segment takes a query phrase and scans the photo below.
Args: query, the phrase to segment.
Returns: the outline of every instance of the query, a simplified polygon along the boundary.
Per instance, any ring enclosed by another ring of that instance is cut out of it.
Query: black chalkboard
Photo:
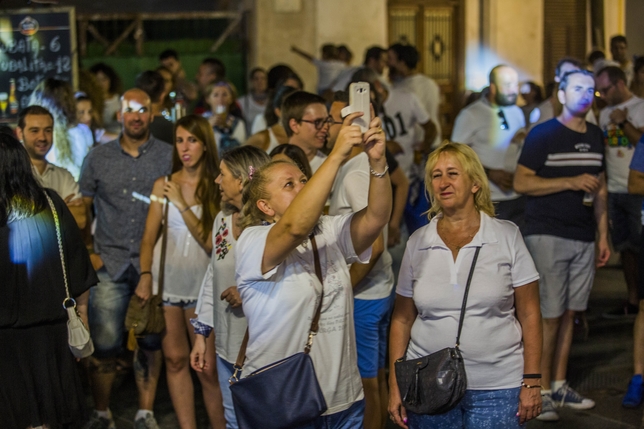
[[[50,9],[33,9],[5,10],[0,12],[0,123],[16,123],[19,110],[27,106],[29,97],[38,83],[49,76],[70,82],[76,89],[77,83],[75,8],[52,8]]]

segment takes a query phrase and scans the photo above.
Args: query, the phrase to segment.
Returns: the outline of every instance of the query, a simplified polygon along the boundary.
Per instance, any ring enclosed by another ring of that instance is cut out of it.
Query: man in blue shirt
[[[83,164],[79,183],[84,202],[88,207],[94,204],[96,215],[96,228],[92,260],[100,281],[91,291],[89,305],[89,324],[96,351],[90,361],[90,377],[95,409],[87,428],[98,429],[115,429],[109,406],[111,389],[116,375],[116,357],[120,353],[124,337],[124,321],[128,304],[141,276],[139,261],[139,250],[150,202],[145,200],[151,193],[155,179],[170,173],[173,147],[155,138],[150,134],[149,127],[153,119],[150,100],[147,94],[139,89],[131,89],[122,95],[119,117],[123,130],[116,140],[97,147],[88,154]],[[157,428],[152,411],[162,360],[160,348],[160,337],[149,335],[140,340],[134,356],[135,377],[139,393],[139,410],[135,418],[137,427]]]
[[[594,268],[605,265],[610,255],[608,243],[607,197],[603,137],[601,130],[584,119],[593,102],[595,82],[591,73],[582,69],[566,73],[562,78],[557,95],[564,108],[560,115],[533,128],[527,136],[514,177],[514,187],[516,191],[527,195],[524,234],[526,243],[540,275],[540,297],[544,336],[541,376],[542,396],[543,403],[540,420],[554,421],[559,419],[554,404],[577,409],[588,409],[594,407],[594,401],[583,397],[566,384],[566,372],[572,338],[575,313],[586,309],[594,278]],[[595,255],[595,234],[599,253]]]

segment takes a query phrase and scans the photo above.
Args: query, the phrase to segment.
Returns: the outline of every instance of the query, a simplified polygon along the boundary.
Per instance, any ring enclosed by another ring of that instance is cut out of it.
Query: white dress
[[[165,274],[163,299],[172,302],[197,300],[201,284],[210,260],[209,256],[190,233],[179,211],[174,205],[170,204],[168,215],[168,233],[165,264]],[[159,265],[162,242],[161,236],[154,247],[152,270],[153,282],[153,290],[156,295],[158,291],[158,283]],[[202,205],[195,205],[190,208],[199,219],[202,214]]]

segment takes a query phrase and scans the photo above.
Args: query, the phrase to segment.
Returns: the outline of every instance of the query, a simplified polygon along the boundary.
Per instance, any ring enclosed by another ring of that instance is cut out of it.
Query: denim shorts
[[[97,359],[115,357],[121,352],[125,337],[125,317],[130,299],[139,281],[139,275],[134,267],[130,266],[118,280],[112,280],[105,267],[100,268],[97,272],[99,283],[94,287],[90,289],[89,308],[89,320],[90,330],[95,349],[94,355]],[[161,335],[153,334],[137,339],[140,348],[150,351],[161,350]]]
[[[163,305],[165,306],[174,307],[178,307],[184,310],[192,309],[196,308],[197,302],[196,298],[193,300],[183,300],[175,301],[163,300]]]
[[[492,390],[467,390],[461,402],[453,409],[443,414],[435,415],[420,415],[407,411],[409,429],[518,429],[526,427],[520,424],[517,414],[519,402],[520,386],[519,388]]]
[[[626,194],[613,193],[609,193],[608,198],[608,211],[610,228],[612,243],[615,251],[620,252],[626,250],[630,250],[634,252],[639,252],[639,245],[640,233],[642,229],[641,215],[642,203],[642,196]]]

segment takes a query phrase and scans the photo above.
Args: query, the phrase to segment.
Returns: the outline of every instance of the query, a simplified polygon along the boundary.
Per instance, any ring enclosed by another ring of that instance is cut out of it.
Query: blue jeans
[[[363,429],[363,424],[365,405],[364,399],[363,399],[353,404],[346,410],[329,415],[321,416],[319,417],[312,423],[296,429]]]
[[[407,411],[409,429],[514,429],[526,427],[519,424],[519,418],[516,414],[518,410],[520,387],[511,389],[489,390],[467,390],[461,402],[453,409],[444,414],[436,415],[420,415]]]
[[[228,362],[217,355],[216,359],[217,365],[218,379],[223,399],[224,413],[226,421],[226,429],[238,429],[230,388],[229,378],[232,376],[234,371],[233,364]],[[241,378],[241,373],[237,375]]]
[[[113,281],[104,266],[97,271],[99,282],[96,287],[90,288],[89,309],[89,320],[90,330],[95,349],[94,358],[114,358],[120,353],[124,341],[125,329],[124,323],[128,305],[139,280],[139,275],[134,267],[130,266],[119,279]],[[161,350],[161,335],[148,335],[137,340],[140,348],[150,351]]]

